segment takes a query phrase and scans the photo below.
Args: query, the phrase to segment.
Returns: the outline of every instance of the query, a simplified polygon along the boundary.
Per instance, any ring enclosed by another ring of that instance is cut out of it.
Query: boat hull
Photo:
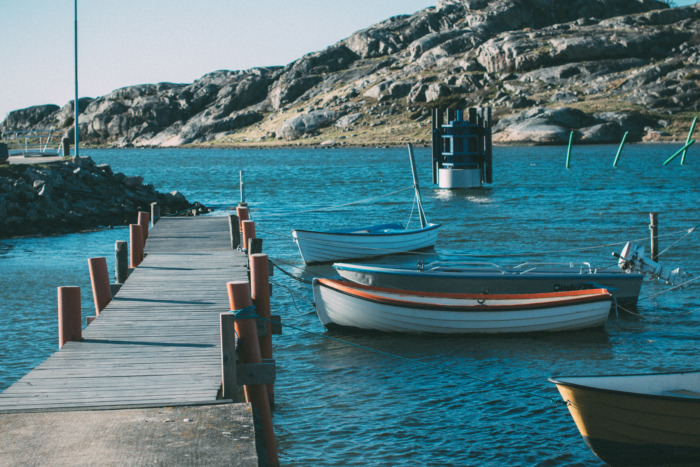
[[[352,259],[365,258],[412,251],[433,247],[437,240],[439,225],[435,224],[430,224],[422,229],[402,231],[393,233],[375,233],[371,232],[372,227],[360,229],[355,232],[323,232],[296,230],[292,232],[294,240],[298,245],[303,261],[307,264],[321,263]]]
[[[557,297],[544,304],[526,300],[513,295],[502,296],[507,305],[498,304],[499,297],[457,294],[428,294],[379,288],[323,279],[314,279],[313,288],[317,314],[322,323],[329,329],[338,328],[351,328],[389,332],[457,334],[468,333],[513,333],[547,331],[561,331],[600,327],[605,326],[612,298],[604,290],[551,294],[532,294],[528,297],[544,295]],[[564,295],[573,295],[570,300]]]
[[[580,432],[588,446],[598,458],[614,466],[642,466],[700,462],[700,392],[694,397],[674,397],[657,394],[645,394],[609,390],[564,383],[558,380],[550,380],[556,384],[563,399],[568,402],[568,408]],[[638,387],[649,388],[654,384],[639,379]],[[644,375],[648,378],[665,377],[669,375]]]
[[[630,306],[636,305],[644,276],[640,274],[628,274],[623,271],[615,271],[584,273],[562,269],[558,272],[548,273],[510,274],[495,273],[488,271],[475,271],[471,273],[426,272],[415,269],[389,268],[366,265],[336,264],[334,266],[340,276],[347,280],[364,285],[429,292],[448,293],[476,293],[487,292],[491,294],[519,294],[542,293],[605,288],[617,299],[619,304]]]

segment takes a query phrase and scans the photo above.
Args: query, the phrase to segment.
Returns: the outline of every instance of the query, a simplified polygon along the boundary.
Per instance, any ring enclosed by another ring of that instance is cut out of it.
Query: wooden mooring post
[[[650,223],[649,227],[651,231],[651,260],[656,262],[658,257],[658,213],[650,213]]]
[[[241,234],[239,224],[238,216],[233,214],[229,214],[229,230],[231,242],[231,248],[235,250],[241,245],[240,240]]]
[[[121,284],[125,283],[128,276],[128,269],[129,267],[128,260],[127,242],[123,241],[116,241],[115,246],[115,281],[117,284]]]
[[[59,350],[66,342],[73,341],[78,341],[82,340],[81,303],[81,291],[80,287],[58,287],[58,317],[59,339]]]
[[[89,258],[88,263],[93,296],[95,306],[96,316],[99,316],[100,312],[109,304],[113,297],[112,295],[106,258],[104,257],[97,257],[95,258]]]
[[[148,237],[149,226],[150,216],[148,212],[138,211],[138,224],[142,227],[143,231],[143,241],[145,245],[145,243]]]
[[[236,333],[240,339],[241,345],[238,353],[240,364],[236,369],[236,375],[235,380],[240,383],[241,377],[249,373],[255,373],[256,366],[262,368],[263,364],[254,316],[235,318],[234,325]],[[267,382],[253,380],[247,384],[243,384],[246,401],[251,403],[259,411],[262,421],[263,429],[265,436],[265,444],[269,465],[274,466],[279,466],[275,439],[271,416],[271,410],[267,392]],[[252,302],[249,282],[239,281],[227,282],[227,289],[231,310],[240,310],[252,306]],[[232,378],[224,373],[221,380],[230,382]],[[222,370],[226,370],[227,366],[222,364]],[[223,361],[224,351],[222,347],[222,363]],[[226,352],[230,356],[230,347]],[[245,368],[245,366],[250,365],[250,369]]]
[[[130,267],[135,268],[144,260],[144,252],[143,229],[141,225],[137,224],[130,224]]]
[[[160,208],[159,203],[155,202],[150,204],[151,210],[151,217],[150,215],[151,228],[153,228],[160,217]]]
[[[262,317],[261,323],[264,327],[266,332],[264,336],[259,336],[259,342],[262,359],[273,359],[272,336],[270,294],[270,288],[268,266],[268,257],[266,254],[258,253],[249,255],[250,263],[251,287],[252,299],[257,311],[257,314]],[[267,384],[267,393],[270,407],[274,407],[274,384]]]
[[[242,226],[242,243],[247,250],[250,247],[249,242],[250,239],[256,239],[255,230],[255,221],[245,220],[241,222]]]

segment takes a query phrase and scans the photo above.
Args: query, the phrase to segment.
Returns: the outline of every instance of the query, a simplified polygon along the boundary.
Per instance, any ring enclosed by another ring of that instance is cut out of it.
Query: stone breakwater
[[[159,202],[161,216],[177,213],[190,208],[198,213],[211,212],[208,208],[198,203],[191,204],[180,192],[160,193],[151,185],[143,184],[143,177],[128,177],[121,173],[114,173],[108,164],[96,165],[90,157],[76,157],[62,162],[44,165],[0,165],[0,238],[41,234],[57,234],[74,232],[108,226],[136,223],[139,211],[150,212],[150,203]]]

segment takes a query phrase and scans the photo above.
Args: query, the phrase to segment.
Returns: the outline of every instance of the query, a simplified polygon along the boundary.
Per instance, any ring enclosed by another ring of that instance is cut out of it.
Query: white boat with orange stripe
[[[334,280],[317,278],[312,281],[317,314],[326,329],[351,328],[391,332],[432,333],[456,334],[461,333],[510,333],[575,330],[587,328],[603,327],[607,320],[612,300],[611,294],[606,289],[596,289],[549,293],[498,295],[418,292],[376,287]]]

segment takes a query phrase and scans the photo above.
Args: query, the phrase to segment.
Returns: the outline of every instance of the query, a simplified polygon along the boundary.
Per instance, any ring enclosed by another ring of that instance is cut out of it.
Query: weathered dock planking
[[[230,310],[226,283],[233,280],[248,281],[247,257],[232,248],[227,217],[162,218],[150,233],[146,248],[147,257],[133,272],[113,299],[83,332],[83,342],[69,342],[29,373],[0,394],[0,465],[204,465],[267,466],[264,437],[250,404],[233,404],[231,400],[221,399],[222,375],[220,340],[220,313]]]
[[[233,280],[247,280],[246,258],[243,254],[231,249],[227,217],[161,218],[152,231],[147,242],[146,259],[132,274],[112,301],[84,331],[82,342],[70,342],[9,388],[0,394],[0,413],[67,410],[214,404],[224,402],[216,399],[221,386],[219,313],[229,310],[225,282]]]

